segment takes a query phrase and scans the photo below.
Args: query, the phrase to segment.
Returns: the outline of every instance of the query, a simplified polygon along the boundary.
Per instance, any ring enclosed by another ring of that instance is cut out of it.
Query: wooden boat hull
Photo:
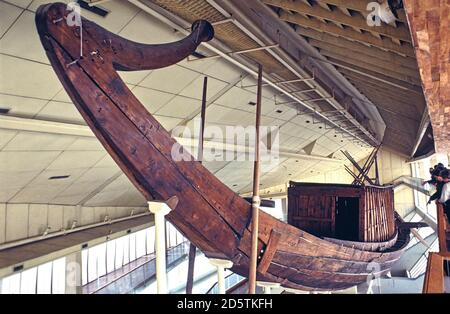
[[[116,70],[139,70],[160,68],[178,62],[192,53],[202,41],[210,40],[214,33],[208,22],[197,22],[190,36],[176,43],[161,45],[143,45],[129,41],[107,31],[94,23],[83,19],[83,45],[85,53],[80,59],[80,37],[79,28],[66,25],[64,18],[68,13],[65,4],[58,3],[41,6],[37,11],[36,22],[40,37],[51,64],[76,107],[105,148],[131,181],[148,200],[170,201],[172,210],[166,218],[208,257],[228,259],[234,262],[232,271],[247,277],[251,238],[251,205],[222,183],[197,161],[175,162],[171,155],[172,148],[176,143],[171,136],[134,96],[117,74]],[[383,252],[371,252],[336,244],[314,236],[261,212],[259,232],[260,259],[258,266],[258,280],[279,282],[286,287],[305,290],[333,290],[347,288],[366,281],[368,276],[384,274],[398,260],[409,239],[409,230],[400,230],[399,239],[393,247]]]

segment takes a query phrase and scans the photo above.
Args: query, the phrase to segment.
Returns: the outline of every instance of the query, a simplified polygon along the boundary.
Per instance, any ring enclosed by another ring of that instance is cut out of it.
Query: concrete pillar
[[[278,283],[271,282],[267,282],[257,281],[257,286],[262,287],[264,291],[264,294],[271,294],[271,290],[272,288],[277,289],[275,288],[280,288],[280,284]]]
[[[217,267],[218,283],[219,294],[224,294],[226,293],[225,282],[225,277],[224,275],[225,269],[229,269],[233,266],[233,262],[229,261],[230,260],[214,259],[209,259],[209,261],[212,265]]]
[[[66,259],[66,281],[65,294],[82,294],[82,257],[81,250],[70,255],[66,256],[65,261]]]
[[[157,294],[168,294],[167,287],[166,260],[166,248],[165,225],[165,216],[169,213],[171,209],[164,203],[160,202],[148,202],[149,210],[154,214],[155,226],[155,242],[156,264]]]

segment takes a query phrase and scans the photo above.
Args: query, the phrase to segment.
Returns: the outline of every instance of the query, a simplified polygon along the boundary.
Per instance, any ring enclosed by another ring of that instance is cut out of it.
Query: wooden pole
[[[252,210],[252,238],[251,253],[249,269],[249,294],[256,294],[256,275],[257,269],[258,247],[258,235],[259,215],[260,197],[259,193],[260,179],[260,127],[261,117],[262,95],[262,79],[263,69],[262,65],[259,65],[258,70],[258,80],[257,103],[256,118],[255,155],[254,168],[253,187]]]
[[[202,163],[203,158],[204,140],[204,134],[206,115],[207,95],[208,76],[207,78],[205,75],[204,79],[203,88],[202,102],[201,115],[201,125],[199,139],[199,148],[198,157],[200,162]]]
[[[207,93],[207,89],[208,77],[204,77],[203,90],[202,100],[201,117],[201,124],[199,138],[198,159],[201,164],[203,159],[204,139],[204,134],[206,113]],[[186,294],[192,294],[193,286],[194,273],[194,269],[196,253],[196,246],[190,243],[189,255],[188,260],[188,273],[186,287]]]
[[[375,156],[375,170],[376,182],[375,180],[376,185],[380,185],[379,171],[378,164],[378,159],[376,154]]]

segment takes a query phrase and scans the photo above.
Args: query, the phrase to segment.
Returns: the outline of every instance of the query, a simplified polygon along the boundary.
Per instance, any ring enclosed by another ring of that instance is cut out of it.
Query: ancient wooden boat
[[[167,219],[208,257],[227,259],[234,262],[233,271],[246,277],[248,273],[251,237],[251,205],[221,182],[197,161],[187,162],[175,162],[171,156],[171,149],[176,142],[130,91],[118,75],[117,70],[126,71],[157,69],[174,64],[193,53],[201,42],[211,40],[215,34],[212,27],[207,21],[199,21],[193,24],[191,35],[176,43],[157,45],[145,45],[124,39],[85,19],[81,20],[84,55],[80,59],[80,27],[70,26],[66,22],[68,12],[65,4],[57,3],[40,6],[36,15],[36,23],[41,40],[52,66],[76,106],[96,136],[131,181],[148,200],[165,200],[172,209]],[[384,274],[398,260],[409,240],[409,230],[394,221],[392,190],[372,187],[362,188],[327,186],[303,186],[292,184],[289,202],[297,204],[292,207],[292,225],[282,222],[263,212],[260,212],[258,280],[278,282],[286,287],[305,290],[333,290],[347,288],[366,281],[368,277]],[[329,239],[336,236],[332,226],[334,210],[341,197],[358,198],[358,235],[354,240]],[[303,216],[313,217],[323,215],[329,220],[309,224],[302,222]],[[315,198],[311,194],[324,193],[329,197]],[[328,234],[320,231],[326,225],[330,227]]]

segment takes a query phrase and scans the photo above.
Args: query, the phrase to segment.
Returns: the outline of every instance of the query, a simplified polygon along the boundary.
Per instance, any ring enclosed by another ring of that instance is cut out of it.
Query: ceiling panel
[[[227,62],[223,60],[218,60],[214,65],[207,68],[203,73],[229,83],[234,81],[240,77],[241,75],[241,70]]]
[[[27,187],[48,186],[68,186],[76,181],[82,174],[88,170],[88,168],[73,168],[71,169],[46,169],[41,172],[31,181]],[[68,178],[58,179],[51,179],[49,178],[60,176],[65,176],[69,176]]]
[[[0,93],[13,95],[34,97],[44,99],[50,99],[56,95],[61,89],[61,84],[57,78],[55,73],[52,68],[48,65],[41,64],[5,55],[0,55],[0,67],[2,73],[8,73],[8,75],[0,75]]]
[[[79,124],[84,125],[86,124],[84,120],[79,112],[73,103],[60,102],[54,101],[50,101],[36,114],[35,118],[37,119],[51,121],[66,123]]]
[[[12,116],[25,117],[33,117],[46,105],[48,101],[46,100],[23,97],[10,95],[0,94],[0,108],[9,109],[8,114]]]
[[[21,131],[3,148],[3,151],[61,151],[68,147],[68,146],[76,141],[76,137],[68,136],[63,136],[54,134],[44,133],[29,132]]]
[[[37,170],[33,171],[24,171],[4,172],[0,172],[0,183],[1,189],[7,188],[8,189],[20,189],[30,182],[39,174],[41,170]]]
[[[195,99],[179,96],[178,96],[169,101],[169,102],[156,112],[157,115],[179,118],[184,118],[188,117],[188,116],[201,108],[201,101]]]
[[[41,170],[46,168],[59,154],[61,152],[5,152],[1,151],[0,154],[0,171],[8,172],[27,171]]]
[[[168,102],[176,96],[174,94],[160,91],[148,88],[137,86],[132,89],[133,93],[145,107],[150,113],[154,113],[158,111],[161,107],[168,103]]]
[[[199,77],[199,73],[186,69],[177,65],[172,66],[154,71],[139,84],[141,86],[150,88],[170,93],[177,94],[180,92],[198,77]]]
[[[139,12],[139,9],[135,6],[127,2],[114,0],[115,1],[110,1],[97,5],[109,11],[109,13],[105,18],[82,9],[82,16],[99,24],[110,31],[114,32],[118,32],[125,27],[130,20]],[[40,5],[49,3],[49,0],[34,0],[30,6],[29,5],[29,10],[36,11]],[[58,0],[61,2],[66,3],[73,2],[72,0]]]
[[[95,167],[100,168],[114,168],[119,169],[119,168],[115,162],[111,157],[109,154],[107,154],[95,164]]]
[[[238,87],[233,87],[226,93],[216,101],[217,103],[230,108],[238,108],[244,106],[251,106],[247,103],[252,102],[256,103],[256,94],[254,94]]]
[[[0,189],[0,203],[5,203],[7,202],[15,195],[20,191],[20,188],[4,188]]]
[[[4,2],[0,2],[0,39],[11,26],[18,17],[19,17],[23,10],[12,5]]]
[[[0,129],[0,151],[11,139],[15,138],[13,137],[19,132],[11,130]]]
[[[118,71],[119,75],[122,79],[125,82],[130,84],[137,85],[143,81],[152,71],[148,70],[149,71]]]
[[[6,0],[7,2],[15,5],[21,8],[28,8],[30,4],[31,4],[33,0]]]
[[[67,151],[105,151],[104,147],[102,145],[99,140],[93,137],[77,137],[74,142],[72,142],[69,146],[64,149]]]
[[[170,131],[182,122],[182,119],[178,118],[163,116],[156,115],[154,116],[158,121],[166,130]]]
[[[89,182],[89,186],[86,186],[86,183],[82,182],[83,183],[77,183],[73,184],[61,192],[56,195],[51,201],[52,203],[57,204],[67,205],[78,204],[81,202],[100,186],[103,184],[103,181],[99,181],[95,182]]]
[[[150,17],[146,12],[141,11],[136,14],[136,16],[120,31],[120,35],[130,40],[143,43],[150,44],[158,44],[170,42],[175,41],[181,39],[181,35],[175,32],[161,22],[155,19]]]
[[[49,165],[48,170],[73,170],[83,168],[87,168],[91,167],[97,163],[101,159],[107,154],[103,151],[64,151]]]
[[[44,63],[49,64],[49,61],[43,48],[37,33],[35,21],[35,14],[28,11],[24,11],[14,24],[0,40],[0,52],[19,57]]]
[[[147,205],[147,201],[145,199],[135,188],[126,190],[122,189],[119,191],[103,191],[97,194],[84,205],[88,206],[137,206],[141,207]]]
[[[204,76],[200,76],[192,82],[185,88],[180,92],[180,95],[201,100],[202,99],[203,89]],[[225,87],[227,86],[227,83],[209,77],[207,85],[207,100],[211,99],[214,96]]]

